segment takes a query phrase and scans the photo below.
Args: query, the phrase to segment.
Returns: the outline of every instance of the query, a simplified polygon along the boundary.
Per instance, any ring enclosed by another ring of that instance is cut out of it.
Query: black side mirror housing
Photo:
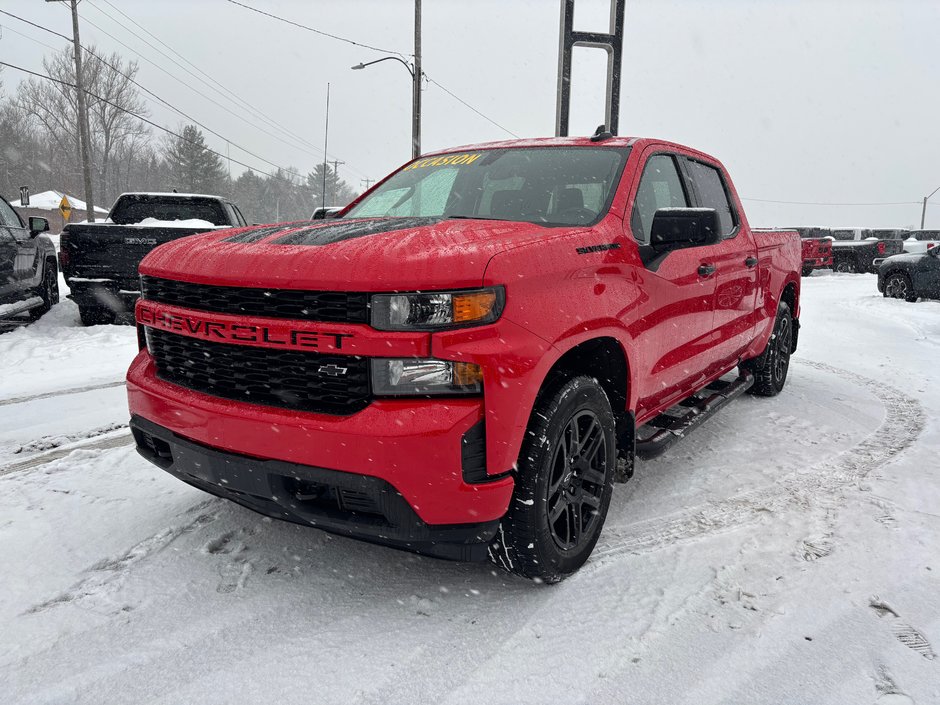
[[[651,229],[650,245],[657,252],[664,252],[672,250],[716,244],[721,241],[721,230],[718,214],[715,209],[701,208],[665,208],[656,210]]]
[[[47,219],[42,217],[29,217],[28,222],[28,226],[31,237],[36,237],[41,233],[49,231],[49,224]]]

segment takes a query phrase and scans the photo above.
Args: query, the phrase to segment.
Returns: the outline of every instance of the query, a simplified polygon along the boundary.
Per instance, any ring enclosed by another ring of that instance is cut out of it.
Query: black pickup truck
[[[82,322],[86,325],[113,323],[118,314],[132,310],[139,295],[138,265],[145,255],[160,244],[217,228],[241,227],[248,224],[236,205],[222,196],[170,193],[127,193],[117,199],[106,221],[99,223],[68,224],[61,234],[59,262],[71,291],[69,297],[78,304]]]
[[[874,273],[878,271],[875,260],[901,253],[904,246],[900,236],[901,230],[877,230],[857,228],[831,229],[833,260],[833,269],[838,272],[861,272]]]
[[[0,197],[0,321],[26,314],[33,320],[38,319],[59,301],[58,282],[55,249],[51,239],[40,234],[49,229],[47,219],[39,217],[30,217],[28,224],[24,224],[19,215],[6,200]]]

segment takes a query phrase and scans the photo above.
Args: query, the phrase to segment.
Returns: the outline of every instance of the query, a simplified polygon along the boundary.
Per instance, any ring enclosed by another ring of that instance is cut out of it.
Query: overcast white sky
[[[744,201],[751,222],[762,226],[798,224],[904,226],[919,225],[921,198],[940,185],[940,1],[926,0],[627,0],[620,134],[661,137],[699,148],[723,160],[744,198],[807,202],[846,203],[909,202],[905,205],[866,206],[789,205]],[[403,67],[390,61],[355,72],[349,66],[384,55],[276,22],[222,0],[109,0],[81,0],[82,41],[140,60],[138,81],[223,135],[280,165],[307,171],[322,158],[326,82],[332,84],[329,153],[346,162],[339,174],[356,187],[362,178],[378,178],[410,157],[410,78]],[[507,130],[522,136],[547,136],[553,133],[559,22],[559,0],[424,0],[424,71]],[[243,0],[248,4],[337,35],[407,54],[413,52],[413,0]],[[115,6],[239,96],[315,146],[300,150],[269,135],[210,102],[208,96],[245,115],[128,32],[128,28],[160,47],[115,10]],[[431,84],[424,91],[423,150],[511,137]],[[581,49],[575,64],[572,133],[590,134],[603,117],[603,52]],[[59,48],[64,41],[1,15],[0,60],[37,70],[47,49],[22,34]],[[71,31],[66,5],[35,0],[0,0],[1,8],[68,35]],[[608,0],[577,0],[576,29],[606,29]],[[153,103],[150,116],[161,125],[176,126],[182,118]],[[940,228],[940,192],[927,212],[927,227]],[[19,81],[15,70],[4,71],[7,92]],[[184,78],[181,84],[154,67],[154,63]],[[230,156],[258,163],[232,146]],[[225,144],[208,135],[210,144],[224,153]],[[104,33],[124,41],[134,53]]]

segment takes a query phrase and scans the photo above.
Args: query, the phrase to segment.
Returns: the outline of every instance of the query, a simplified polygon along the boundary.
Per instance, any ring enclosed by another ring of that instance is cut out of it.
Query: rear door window
[[[718,214],[723,238],[732,237],[735,233],[737,225],[737,218],[731,204],[729,195],[720,171],[715,167],[690,159],[685,162],[698,195],[700,207],[715,209]]]

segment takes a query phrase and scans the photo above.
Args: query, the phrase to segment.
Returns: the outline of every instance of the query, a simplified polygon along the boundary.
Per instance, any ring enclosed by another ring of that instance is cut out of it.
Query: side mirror
[[[940,258],[940,246],[928,247],[927,254],[935,258]]]
[[[666,208],[657,210],[654,216],[651,231],[650,245],[658,252],[716,244],[721,240],[720,221],[716,210],[704,208]]]
[[[31,237],[36,237],[41,233],[49,231],[49,224],[47,219],[42,217],[29,217],[28,222],[29,230]]]

